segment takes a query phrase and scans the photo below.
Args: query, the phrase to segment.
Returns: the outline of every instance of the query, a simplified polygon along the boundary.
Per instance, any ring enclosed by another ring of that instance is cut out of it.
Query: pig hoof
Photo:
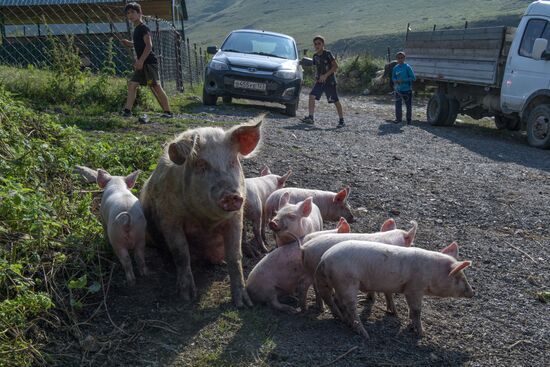
[[[180,287],[178,291],[178,295],[186,302],[193,300],[196,296],[196,290],[194,286],[188,286],[186,287]]]
[[[368,301],[375,301],[376,295],[375,297],[375,292],[368,292],[366,298],[364,298]]]
[[[279,309],[281,311],[290,314],[296,314],[300,312],[295,308],[291,306],[287,305],[281,305]]]
[[[233,302],[237,308],[251,307],[254,305],[253,304],[247,292],[244,288],[236,288],[232,290],[232,296]]]
[[[418,328],[417,326],[411,323],[407,326],[407,330],[414,333],[415,334],[419,337],[422,337],[423,335],[423,330]]]

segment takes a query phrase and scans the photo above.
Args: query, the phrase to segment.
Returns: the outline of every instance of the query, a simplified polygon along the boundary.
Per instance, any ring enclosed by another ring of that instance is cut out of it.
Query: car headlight
[[[274,76],[284,79],[295,79],[296,77],[296,71],[294,70],[279,70],[274,73]]]
[[[209,67],[214,70],[229,70],[229,68],[227,64],[226,63],[214,60],[212,60]]]

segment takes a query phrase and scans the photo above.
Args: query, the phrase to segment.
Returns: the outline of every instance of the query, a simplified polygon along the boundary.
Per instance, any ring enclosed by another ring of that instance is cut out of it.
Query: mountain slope
[[[413,30],[430,29],[437,23],[439,29],[444,26],[462,27],[465,21],[483,24],[488,21],[502,20],[507,25],[517,25],[517,21],[531,0],[464,0],[450,1],[412,0],[405,2],[401,0],[351,0],[336,2],[332,0],[319,0],[315,2],[292,0],[271,1],[267,0],[188,0],[187,5],[190,18],[186,25],[186,32],[196,43],[220,45],[227,33],[233,29],[246,28],[262,29],[289,34],[297,40],[299,48],[311,48],[311,38],[318,33],[324,35],[330,46],[338,48],[342,43],[338,40],[349,40],[343,43],[348,45],[352,44],[363,45],[368,51],[380,54],[383,50],[378,45],[374,51],[366,43],[350,40],[395,40],[400,40],[408,22]],[[345,51],[345,47],[338,51]]]

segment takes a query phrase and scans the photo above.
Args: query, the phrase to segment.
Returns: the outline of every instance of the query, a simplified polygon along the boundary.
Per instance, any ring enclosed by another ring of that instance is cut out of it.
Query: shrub
[[[94,139],[86,136],[76,127],[62,127],[57,116],[46,113],[37,113],[0,86],[0,207],[0,356],[8,356],[14,365],[44,364],[43,349],[47,341],[45,330],[46,324],[58,322],[59,318],[68,318],[85,304],[86,297],[100,289],[98,281],[101,275],[97,262],[98,255],[109,249],[102,238],[103,231],[100,224],[91,211],[92,194],[86,191],[72,170],[76,164],[108,168],[112,174],[126,174],[137,168],[147,172],[154,168],[161,144],[151,144],[149,137],[102,134]]]
[[[384,59],[376,58],[368,54],[364,54],[344,59],[340,64],[340,69],[337,75],[339,87],[342,92],[361,93],[366,89],[371,87],[372,82],[378,71],[384,68]]]

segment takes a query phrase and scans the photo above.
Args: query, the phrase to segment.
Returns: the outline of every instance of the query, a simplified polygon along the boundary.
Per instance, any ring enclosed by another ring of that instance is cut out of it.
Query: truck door
[[[550,52],[550,23],[544,19],[531,17],[531,18],[523,19],[522,23],[526,22],[525,26],[519,28],[524,30],[523,34],[518,32],[512,46],[509,54],[502,85],[501,98],[501,106],[504,112],[518,112],[522,110],[523,105],[529,96],[534,92],[541,89],[548,89],[550,86],[550,62],[543,60],[534,60],[531,56],[535,39],[540,38],[545,38],[549,40],[549,44],[547,52]]]

